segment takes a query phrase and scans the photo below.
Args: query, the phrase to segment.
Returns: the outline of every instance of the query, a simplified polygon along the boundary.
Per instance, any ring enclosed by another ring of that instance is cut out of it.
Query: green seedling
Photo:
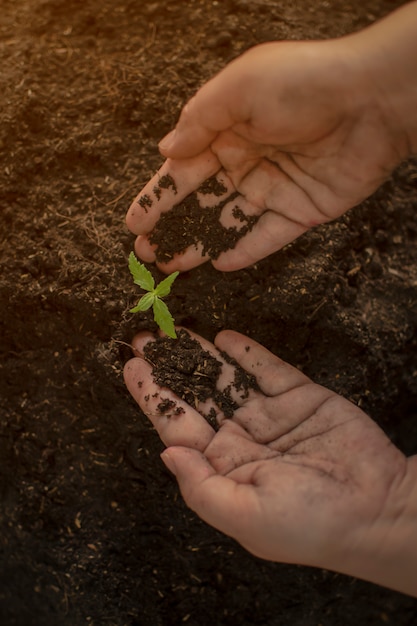
[[[155,321],[163,332],[171,338],[176,338],[176,334],[174,326],[174,321],[167,306],[162,299],[170,293],[171,287],[179,272],[177,271],[171,274],[163,280],[155,287],[155,281],[151,273],[143,264],[138,261],[132,251],[129,256],[129,268],[135,284],[136,284],[147,292],[140,299],[135,307],[129,310],[133,313],[146,311],[152,307]]]

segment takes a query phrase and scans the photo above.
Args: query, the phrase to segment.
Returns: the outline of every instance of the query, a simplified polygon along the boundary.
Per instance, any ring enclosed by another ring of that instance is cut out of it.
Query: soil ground
[[[191,626],[310,626],[415,625],[417,604],[412,598],[334,573],[260,561],[197,519],[182,503],[175,482],[159,460],[162,444],[123,386],[121,372],[126,353],[120,341],[129,341],[136,330],[150,325],[150,317],[133,317],[127,311],[138,299],[126,264],[134,239],[124,226],[124,214],[132,198],[162,163],[155,144],[175,123],[181,106],[207,78],[248,47],[266,40],[332,37],[359,29],[403,3],[398,1],[294,0],[184,0],[2,0],[0,22],[0,195],[1,199],[0,350],[0,623],[6,626],[173,626],[183,624]],[[212,340],[217,330],[228,327],[246,333],[320,382],[363,406],[406,454],[417,453],[417,195],[417,161],[409,161],[369,200],[338,221],[309,233],[291,246],[246,270],[223,275],[207,264],[178,278],[168,304],[177,321]]]

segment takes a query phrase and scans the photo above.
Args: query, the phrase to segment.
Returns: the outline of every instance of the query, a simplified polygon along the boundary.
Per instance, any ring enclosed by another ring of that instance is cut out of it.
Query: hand
[[[222,350],[232,357],[247,371],[256,377],[260,390],[251,392],[244,400],[237,393],[234,399],[239,405],[232,418],[222,420],[217,433],[198,412],[164,388],[163,394],[181,406],[184,412],[170,417],[159,414],[156,406],[162,390],[153,382],[150,364],[139,358],[130,360],[125,367],[125,378],[129,391],[149,417],[167,448],[161,458],[175,474],[185,501],[203,520],[235,539],[256,556],[276,561],[317,566],[351,574],[417,595],[416,555],[410,567],[404,560],[397,565],[401,542],[395,534],[401,526],[400,522],[416,480],[411,477],[407,459],[391,443],[375,423],[358,408],[338,395],[310,381],[304,374],[279,359],[255,342],[235,332],[223,331],[216,337],[215,346],[198,337],[204,349],[214,353],[223,364],[219,385],[222,390],[234,381],[234,368],[221,357]],[[405,534],[405,555],[415,552],[416,514],[410,520],[412,540]],[[153,339],[148,332],[135,337],[133,345],[141,354],[145,343]]]
[[[231,208],[237,205],[246,215],[260,217],[254,227],[235,246],[212,261],[215,267],[224,271],[239,269],[253,263],[286,245],[311,227],[336,218],[371,194],[386,179],[393,169],[407,154],[404,136],[394,124],[394,117],[375,74],[367,61],[371,54],[360,47],[360,35],[337,40],[317,42],[282,42],[265,44],[255,47],[230,64],[203,87],[184,108],[175,131],[160,143],[161,152],[168,158],[158,173],[145,187],[131,206],[127,215],[127,226],[137,235],[136,252],[144,261],[155,262],[155,247],[148,238],[161,214],[167,212],[215,173],[229,194],[238,191],[239,197],[224,207],[221,219],[222,225],[241,227]],[[200,246],[190,246],[184,253],[177,255],[167,263],[157,262],[162,271],[187,270],[209,259]],[[155,195],[158,181],[170,175],[177,185]],[[201,206],[211,203],[200,195]],[[387,78],[384,65],[383,84]]]

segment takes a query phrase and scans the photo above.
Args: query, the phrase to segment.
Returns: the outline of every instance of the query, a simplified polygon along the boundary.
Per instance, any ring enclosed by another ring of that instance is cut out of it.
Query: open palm
[[[340,561],[367,542],[368,533],[381,522],[394,484],[400,483],[406,469],[406,459],[391,443],[375,423],[358,408],[338,395],[312,382],[297,369],[285,363],[255,342],[233,331],[223,331],[216,337],[215,346],[198,337],[204,348],[224,362],[219,387],[226,388],[234,379],[234,367],[220,356],[223,350],[257,379],[259,390],[252,390],[245,399],[236,391],[234,398],[239,406],[230,420],[219,415],[220,427],[216,433],[198,411],[175,397],[185,412],[171,417],[158,413],[156,396],[162,391],[153,382],[150,364],[139,358],[132,359],[126,366],[125,377],[129,390],[153,423],[161,438],[167,446],[166,462],[174,470],[185,501],[202,519],[234,538],[257,556],[278,561],[312,565],[340,570]],[[134,340],[135,348],[141,353],[145,343],[153,338],[144,332]],[[164,396],[174,396],[164,388]]]

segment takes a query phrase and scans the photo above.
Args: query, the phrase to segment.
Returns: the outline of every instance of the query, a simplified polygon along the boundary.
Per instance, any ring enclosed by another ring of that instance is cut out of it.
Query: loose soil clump
[[[221,361],[207,351],[202,349],[201,344],[193,338],[184,328],[178,331],[177,339],[166,337],[160,337],[153,341],[147,343],[144,349],[144,357],[153,365],[152,374],[156,383],[162,387],[171,389],[177,396],[199,411],[200,405],[208,400],[213,399],[218,411],[212,406],[207,414],[201,413],[216,431],[219,426],[219,412],[226,418],[231,418],[239,405],[232,398],[232,385],[236,392],[240,392],[242,398],[247,397],[250,389],[259,389],[255,379],[223,352],[222,356],[235,367],[234,381],[223,389],[219,389],[219,378],[221,374],[223,365]],[[173,402],[162,401],[158,406],[160,413],[175,412],[177,408]]]
[[[218,258],[222,252],[232,249],[240,239],[250,231],[258,220],[258,216],[248,216],[236,205],[232,210],[233,216],[242,223],[241,229],[234,226],[226,227],[221,224],[220,219],[223,208],[239,196],[238,191],[230,194],[213,206],[202,208],[197,194],[213,194],[217,196],[223,195],[226,190],[216,178],[212,177],[169,211],[161,215],[149,237],[150,243],[157,246],[155,253],[158,262],[168,262],[177,254],[185,251],[188,247],[202,245],[201,254],[214,260]],[[144,199],[142,195],[139,204]]]

